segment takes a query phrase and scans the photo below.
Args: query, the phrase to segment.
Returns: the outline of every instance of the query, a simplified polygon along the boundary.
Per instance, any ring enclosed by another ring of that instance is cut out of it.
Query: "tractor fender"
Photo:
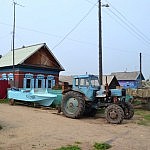
[[[67,92],[72,91],[79,93],[82,95],[84,100],[87,99],[84,93],[82,93],[82,92],[70,89],[68,89],[62,92],[62,93],[64,96]]]

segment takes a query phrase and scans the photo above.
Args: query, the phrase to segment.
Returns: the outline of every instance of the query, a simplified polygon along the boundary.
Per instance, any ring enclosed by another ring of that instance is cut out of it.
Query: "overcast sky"
[[[42,43],[46,43],[56,57],[65,69],[65,71],[60,74],[68,75],[83,74],[87,73],[92,74],[98,74],[98,4],[98,0],[16,0],[16,2],[23,6],[16,5],[16,25],[15,48]],[[150,1],[148,0],[141,1],[137,0],[102,0],[102,4],[109,4],[110,8],[102,7],[102,29],[103,51],[103,74],[110,74],[111,72],[130,71],[139,71],[139,54],[142,53],[142,70],[145,77],[149,79],[150,73],[150,8]],[[11,49],[12,37],[13,13],[13,0],[0,0],[0,54],[4,55]]]

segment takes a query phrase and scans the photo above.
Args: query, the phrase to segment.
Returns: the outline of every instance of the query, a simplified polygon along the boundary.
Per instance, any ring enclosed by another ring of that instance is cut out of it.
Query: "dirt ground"
[[[112,146],[111,150],[150,150],[150,127],[148,127],[136,124],[136,116],[133,117],[133,119],[127,121],[123,121],[123,124],[119,125],[108,124],[103,117],[98,116],[94,118],[71,119],[63,116],[62,114],[58,115],[56,110],[54,110],[35,108],[17,105],[18,106],[11,106],[7,104],[0,104],[0,125],[4,128],[0,130],[0,150],[52,150],[69,144],[72,145],[78,143],[80,148],[81,146],[83,150],[92,150],[92,146],[96,142],[107,142]]]

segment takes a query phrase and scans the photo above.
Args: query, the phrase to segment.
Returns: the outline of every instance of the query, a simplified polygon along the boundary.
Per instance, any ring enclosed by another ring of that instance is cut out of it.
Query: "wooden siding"
[[[36,53],[31,56],[26,60],[25,60],[23,64],[25,65],[36,66],[40,67],[51,68],[60,69],[60,67],[58,63],[56,61],[52,55],[51,56],[47,49],[43,47],[44,48],[42,48],[36,52]]]

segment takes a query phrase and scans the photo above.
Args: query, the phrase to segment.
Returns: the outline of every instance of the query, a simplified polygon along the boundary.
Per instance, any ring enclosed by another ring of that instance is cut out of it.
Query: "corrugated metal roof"
[[[47,48],[50,53],[54,58],[59,65],[61,70],[64,71],[64,69],[57,59],[47,46],[46,43],[42,43],[40,44],[33,45],[29,46],[25,46],[27,47],[23,46],[22,48],[15,49],[14,52],[14,65],[18,65],[21,64],[32,55],[37,51],[44,46]],[[13,66],[13,51],[9,51],[7,54],[0,59],[0,67]]]
[[[68,76],[60,75],[59,77],[59,81],[64,82],[68,82],[69,85],[72,85],[73,80],[73,76]]]
[[[41,43],[43,44],[39,44],[25,47],[19,48],[14,50],[14,58],[15,60],[14,65],[17,65],[22,63],[23,62],[38,50],[43,46],[44,46],[45,43]],[[7,54],[0,59],[0,67],[12,66],[13,64],[13,51],[9,51]]]
[[[111,75],[115,75],[118,81],[119,80],[136,80],[140,73],[139,71],[136,71],[132,72],[117,72],[111,73]]]

